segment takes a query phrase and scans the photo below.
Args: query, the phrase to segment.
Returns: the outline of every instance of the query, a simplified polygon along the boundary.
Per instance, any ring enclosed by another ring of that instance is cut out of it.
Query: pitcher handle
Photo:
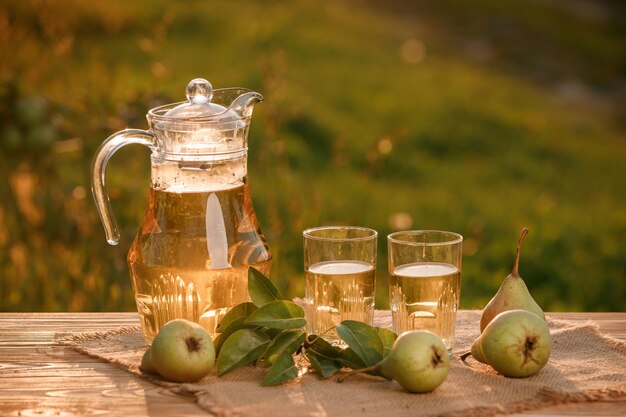
[[[107,242],[112,245],[118,245],[120,236],[116,220],[115,220],[106,187],[106,168],[108,161],[113,154],[122,147],[129,144],[139,144],[144,145],[153,150],[156,146],[155,138],[153,133],[149,131],[137,129],[127,129],[116,133],[107,138],[97,150],[92,162],[92,181],[91,188],[98,212],[105,230]]]

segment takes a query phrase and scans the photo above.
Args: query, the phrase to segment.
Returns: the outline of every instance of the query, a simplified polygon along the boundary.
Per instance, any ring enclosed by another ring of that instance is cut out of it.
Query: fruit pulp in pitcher
[[[340,344],[341,340],[334,329],[327,331],[345,320],[354,320],[364,322],[371,325],[373,321],[375,282],[375,266],[365,262],[352,260],[340,261],[319,262],[310,266],[306,271],[305,284],[305,297],[307,326],[307,331],[313,334],[323,334],[323,338],[334,344]]]
[[[166,322],[177,318],[184,318],[201,324],[213,337],[218,323],[230,308],[249,299],[247,288],[248,267],[253,266],[265,274],[269,273],[271,256],[253,210],[247,185],[192,192],[173,192],[150,189],[149,204],[140,230],[129,252],[128,262],[142,328],[147,341],[151,341]],[[210,238],[207,246],[207,234]]]
[[[410,330],[428,330],[440,336],[449,349],[453,345],[454,339],[455,320],[460,297],[460,271],[456,266],[445,263],[423,263],[419,262],[399,266],[395,268],[390,276],[390,305],[394,331],[398,334]]]

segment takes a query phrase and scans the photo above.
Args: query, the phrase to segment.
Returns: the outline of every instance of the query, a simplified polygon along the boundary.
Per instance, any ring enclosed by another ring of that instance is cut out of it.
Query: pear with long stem
[[[523,227],[517,246],[517,251],[513,268],[511,273],[504,280],[495,296],[493,297],[483,310],[480,323],[481,334],[486,326],[500,313],[505,311],[518,309],[530,311],[545,320],[545,315],[543,311],[533,298],[530,293],[524,281],[519,274],[519,265],[520,253],[523,241],[528,233],[528,229]]]
[[[375,365],[368,367],[351,371],[339,377],[338,381],[341,382],[350,376],[360,373],[373,371],[395,381],[408,392],[417,393],[430,392],[439,386],[447,377],[450,367],[450,358],[446,346],[439,336],[429,331],[423,330],[413,330],[402,333],[395,341],[389,353],[384,359]]]

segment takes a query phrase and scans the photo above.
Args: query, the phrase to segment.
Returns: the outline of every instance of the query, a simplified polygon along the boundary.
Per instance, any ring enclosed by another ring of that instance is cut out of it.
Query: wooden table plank
[[[137,313],[0,313],[0,416],[97,416],[101,415],[124,416],[194,416],[207,415],[194,402],[193,398],[173,394],[115,366],[76,352],[57,343],[59,336],[71,333],[101,331],[139,324]],[[626,398],[588,403],[579,403],[562,405],[516,415],[520,416],[576,416],[587,415],[611,417],[626,416]],[[549,313],[551,317],[585,322],[590,320],[597,323],[603,333],[626,340],[626,313]]]
[[[128,417],[133,416],[201,416],[207,414],[195,404],[194,398],[176,395],[130,374],[124,370],[57,344],[59,333],[103,331],[119,327],[139,324],[137,314],[133,313],[61,313],[57,314],[43,313],[26,314],[20,313],[1,313],[0,318],[0,416],[94,416],[107,415]]]

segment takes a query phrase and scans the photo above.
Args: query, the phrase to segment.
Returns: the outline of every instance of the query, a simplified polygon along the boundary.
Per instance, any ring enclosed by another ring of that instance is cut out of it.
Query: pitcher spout
[[[248,92],[238,96],[232,103],[228,108],[235,112],[242,118],[247,118],[252,115],[255,104],[263,101],[263,97],[260,93],[254,92]]]

